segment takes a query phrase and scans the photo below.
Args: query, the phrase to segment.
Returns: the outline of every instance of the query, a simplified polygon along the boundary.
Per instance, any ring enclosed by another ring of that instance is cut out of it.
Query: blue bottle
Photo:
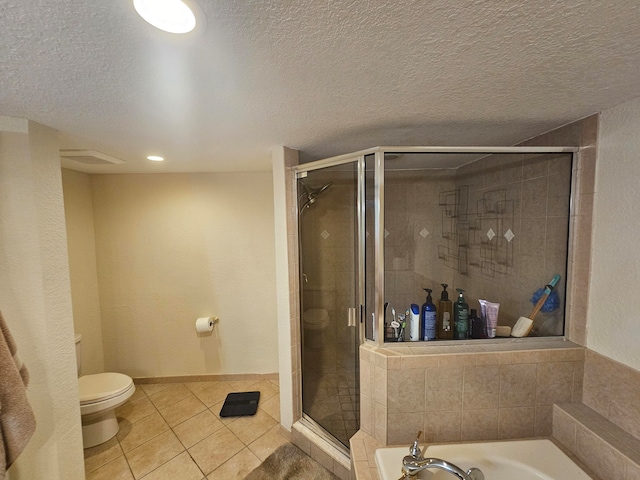
[[[422,311],[421,318],[423,341],[429,341],[436,340],[437,328],[437,316],[436,307],[433,302],[431,294],[432,290],[430,289],[424,289],[427,293],[426,301],[422,306]]]

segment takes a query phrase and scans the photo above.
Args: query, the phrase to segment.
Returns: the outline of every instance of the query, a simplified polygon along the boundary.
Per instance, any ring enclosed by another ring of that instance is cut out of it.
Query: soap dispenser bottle
[[[443,340],[449,340],[453,339],[453,304],[449,299],[447,290],[448,284],[440,284],[443,288],[438,306],[437,307],[437,321],[438,329],[437,338]]]
[[[435,304],[433,302],[431,294],[432,290],[430,289],[424,289],[427,293],[426,301],[422,307],[421,324],[422,322],[423,341],[429,341],[436,340],[437,324],[437,313]]]
[[[469,309],[467,304],[463,295],[464,290],[458,288],[459,295],[454,307],[455,333],[455,339],[469,339]]]

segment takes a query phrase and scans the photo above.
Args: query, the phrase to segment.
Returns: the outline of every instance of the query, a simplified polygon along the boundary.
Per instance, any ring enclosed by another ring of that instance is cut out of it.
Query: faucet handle
[[[420,429],[417,434],[416,438],[413,443],[409,450],[411,455],[414,459],[421,459],[422,454],[421,450],[419,446],[419,442],[423,432]]]
[[[479,469],[475,467],[471,467],[467,472],[467,474],[471,480],[485,480],[485,478],[483,472]]]

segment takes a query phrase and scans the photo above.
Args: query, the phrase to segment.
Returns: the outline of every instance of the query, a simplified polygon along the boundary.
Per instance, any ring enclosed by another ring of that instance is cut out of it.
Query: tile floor
[[[281,433],[279,422],[279,386],[274,380],[247,381],[228,381],[149,384],[136,385],[136,392],[127,403],[115,410],[121,427],[118,435],[108,442],[84,451],[86,480],[163,480],[242,479],[278,447],[288,441]],[[256,416],[220,418],[219,413],[227,394],[232,392],[257,390],[262,393]]]

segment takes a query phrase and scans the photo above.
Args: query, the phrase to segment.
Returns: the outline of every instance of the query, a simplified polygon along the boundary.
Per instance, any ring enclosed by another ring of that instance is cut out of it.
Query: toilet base
[[[114,409],[111,409],[98,416],[90,415],[86,419],[82,417],[82,426],[83,448],[85,449],[102,444],[114,437],[119,432],[119,426]]]

